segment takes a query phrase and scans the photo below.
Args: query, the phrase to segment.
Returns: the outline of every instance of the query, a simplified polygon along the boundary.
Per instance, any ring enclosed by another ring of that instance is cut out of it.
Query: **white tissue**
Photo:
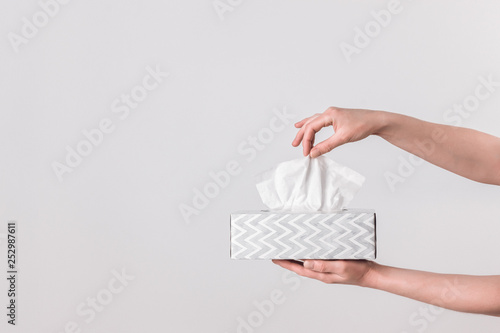
[[[344,209],[362,185],[365,179],[362,175],[323,156],[313,158],[307,157],[280,163],[275,167],[261,174],[261,181],[255,185],[264,204],[272,210],[281,211],[332,211]]]

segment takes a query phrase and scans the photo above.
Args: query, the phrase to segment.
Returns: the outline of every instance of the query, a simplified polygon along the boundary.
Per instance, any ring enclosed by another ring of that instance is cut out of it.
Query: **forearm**
[[[500,316],[500,276],[477,276],[441,274],[404,269],[381,265],[373,263],[372,267],[365,276],[362,283],[364,287],[374,288],[434,305],[457,311],[490,315]]]
[[[379,111],[376,116],[381,119],[381,128],[376,134],[398,147],[422,158],[431,163],[457,174],[473,180],[485,183],[500,185],[500,138],[470,129],[439,124],[424,121],[404,115]]]

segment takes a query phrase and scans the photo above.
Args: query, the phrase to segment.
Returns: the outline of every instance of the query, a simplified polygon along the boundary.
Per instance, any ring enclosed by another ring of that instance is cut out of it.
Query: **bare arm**
[[[456,311],[483,314],[487,315],[500,316],[500,276],[479,276],[444,274],[419,271],[380,265],[374,262],[337,260],[332,261],[316,260],[306,260],[304,265],[298,262],[286,260],[273,260],[273,262],[302,276],[316,279],[328,283],[351,284],[381,290],[420,301]]]
[[[456,311],[484,314],[489,315],[500,316],[500,276],[479,276],[444,274],[433,273],[392,267],[375,264],[368,274],[365,286],[389,292],[395,294]]]
[[[398,147],[422,158],[431,163],[457,174],[479,182],[500,185],[500,138],[474,130],[470,129],[439,124],[423,121],[412,117],[389,112],[351,109],[329,108],[323,113],[304,119],[294,125],[300,129],[292,144],[297,147],[302,141],[304,155],[315,157],[330,151],[343,144],[363,139],[370,135],[377,135]],[[313,147],[315,133],[327,126],[332,126],[336,133],[329,138]]]
[[[310,154],[313,158],[328,152],[344,143],[359,141],[370,135],[377,135],[391,143],[438,166],[470,179],[486,183],[500,185],[500,138],[470,129],[437,124],[398,114],[381,111],[330,108],[323,113],[314,115],[295,124],[300,129],[291,145],[297,146],[302,142],[304,155]],[[500,276],[476,276],[441,274],[404,269],[380,265],[373,262],[338,260],[333,261],[315,260],[306,260],[303,265],[297,262],[284,260],[274,260],[275,263],[300,275],[320,280],[326,283],[339,283],[356,285],[378,289],[431,304],[458,311],[500,316]],[[330,138],[314,146],[315,133],[328,126],[332,126],[335,132]]]

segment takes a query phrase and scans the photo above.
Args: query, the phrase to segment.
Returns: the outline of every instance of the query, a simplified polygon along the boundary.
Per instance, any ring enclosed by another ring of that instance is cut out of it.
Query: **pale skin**
[[[330,107],[323,113],[306,118],[295,124],[299,130],[292,144],[295,148],[302,143],[304,156],[309,155],[313,158],[324,154],[341,145],[361,140],[371,135],[379,136],[394,145],[422,158],[435,165],[472,180],[488,184],[500,185],[500,138],[470,129],[427,122],[407,116],[388,112]],[[290,260],[272,260],[276,264],[300,275],[328,283],[348,284],[377,289],[456,311],[500,316],[500,275],[490,276],[478,276],[451,274],[442,274],[385,266],[371,261],[355,260],[306,260],[302,262]],[[324,141],[314,145],[315,134],[323,128],[333,126],[334,134]]]

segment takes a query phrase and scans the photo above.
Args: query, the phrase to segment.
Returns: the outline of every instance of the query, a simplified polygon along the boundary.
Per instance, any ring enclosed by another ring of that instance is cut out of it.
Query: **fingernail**
[[[320,154],[318,150],[317,149],[313,149],[310,154],[311,158],[314,158],[319,156]]]
[[[304,261],[304,265],[303,263],[304,268],[311,269],[315,266],[314,265],[313,261],[309,260]]]

